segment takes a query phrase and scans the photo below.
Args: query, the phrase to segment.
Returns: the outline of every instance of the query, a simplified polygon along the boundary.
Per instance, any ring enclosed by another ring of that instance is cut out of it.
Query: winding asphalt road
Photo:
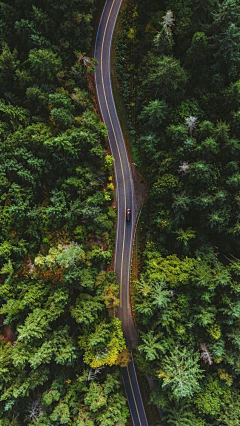
[[[120,302],[118,315],[122,322],[122,326],[127,345],[130,351],[132,351],[132,342],[136,339],[136,335],[131,310],[129,284],[132,247],[137,211],[134,199],[134,188],[131,170],[125,144],[114,101],[111,83],[111,46],[112,38],[116,21],[122,0],[106,0],[100,21],[96,38],[95,51],[94,55],[100,64],[96,67],[95,80],[99,104],[101,111],[102,117],[108,129],[108,136],[112,154],[115,160],[114,165],[117,190],[118,214],[117,231],[115,253],[115,269],[120,286]],[[148,424],[137,379],[133,358],[131,353],[131,361],[127,367],[123,369],[123,378],[129,406],[134,426],[147,426]],[[126,208],[130,208],[132,212],[132,222],[126,223]]]

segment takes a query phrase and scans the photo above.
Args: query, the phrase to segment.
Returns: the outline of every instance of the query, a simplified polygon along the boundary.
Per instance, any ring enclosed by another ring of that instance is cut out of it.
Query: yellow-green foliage
[[[208,328],[208,331],[211,336],[216,340],[219,340],[221,336],[221,329],[219,324],[214,324]]]
[[[202,413],[210,415],[215,415],[221,411],[221,407],[228,403],[231,398],[231,392],[229,388],[223,381],[218,379],[217,377],[209,376],[205,382],[202,390],[194,401],[199,411]]]
[[[114,158],[110,155],[106,155],[105,160],[105,169],[109,171],[112,171],[114,162]]]
[[[117,363],[118,357],[121,352],[126,348],[125,341],[123,337],[123,333],[121,327],[121,321],[117,318],[113,318],[109,324],[105,323],[102,323],[95,328],[94,332],[87,335],[79,338],[79,343],[80,347],[84,349],[84,362],[93,368],[102,367],[100,366],[107,365],[111,366]]]

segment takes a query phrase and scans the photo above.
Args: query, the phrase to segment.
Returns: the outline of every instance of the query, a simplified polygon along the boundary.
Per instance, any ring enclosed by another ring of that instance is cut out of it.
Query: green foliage
[[[126,347],[121,328],[121,323],[118,318],[114,318],[109,325],[103,322],[101,324],[96,326],[92,333],[87,332],[87,334],[79,339],[80,348],[84,349],[84,362],[89,365],[93,368],[97,368],[101,367],[105,365],[112,365],[116,364],[119,355]]]
[[[113,166],[114,164],[114,160],[112,156],[111,155],[107,155],[105,158],[105,166],[106,170],[111,171],[112,171]]]
[[[138,349],[140,353],[144,353],[145,355],[146,361],[152,361],[160,357],[159,356],[158,350],[163,352],[164,353],[165,352],[165,348],[163,346],[160,341],[161,336],[159,335],[154,335],[152,330],[142,337],[142,344],[138,346]]]
[[[226,79],[232,81],[239,76],[240,64],[239,49],[238,48],[240,40],[240,35],[239,26],[240,22],[239,15],[239,5],[237,1],[233,0],[226,0],[219,4],[217,9],[214,14],[214,33],[212,37],[212,47],[216,61],[216,67],[219,72],[219,68]]]
[[[65,108],[53,108],[51,111],[50,115],[53,122],[57,124],[59,127],[60,128],[65,129],[71,127],[74,121],[74,116]]]
[[[199,354],[194,354],[190,352],[186,348],[182,348],[176,347],[170,349],[170,355],[165,357],[162,362],[161,369],[158,373],[159,378],[163,379],[163,387],[170,386],[173,396],[177,399],[187,397],[192,397],[200,387],[199,380],[202,376],[202,372],[198,363],[199,358]]]
[[[50,83],[54,81],[58,72],[62,69],[62,62],[58,55],[50,50],[44,49],[40,49],[38,50],[31,50],[29,53],[28,59],[31,73],[34,78],[41,82],[47,81]]]
[[[140,122],[143,123],[143,126],[147,127],[148,130],[156,131],[162,124],[165,120],[167,115],[167,105],[165,101],[153,100],[155,101],[148,102],[150,103],[146,106],[145,106],[139,117]]]
[[[0,103],[0,111],[3,123],[5,121],[6,121],[12,131],[17,130],[17,128],[21,126],[21,125],[26,126],[29,124],[29,114],[27,110],[23,108],[9,104],[6,105],[2,100]]]
[[[49,102],[51,107],[54,108],[64,108],[70,111],[73,110],[73,106],[70,97],[63,93],[55,93],[49,95]]]
[[[221,412],[228,406],[232,393],[238,390],[239,369],[235,366],[238,361],[238,306],[239,282],[235,279],[239,276],[238,265],[238,260],[227,266],[218,261],[213,252],[199,252],[197,257],[185,257],[181,259],[175,255],[164,256],[157,251],[155,245],[148,243],[144,256],[143,270],[139,281],[135,282],[134,305],[138,323],[141,329],[140,340],[138,345],[139,357],[139,365],[149,374],[160,380],[161,390],[155,389],[154,401],[159,405],[158,392],[164,400],[167,422],[175,421],[181,425],[182,417],[186,420],[186,424],[208,425],[209,416],[213,416],[216,421]],[[180,406],[185,400],[189,405],[186,417],[169,412],[172,401],[179,401]]]
[[[114,237],[115,210],[111,206],[114,187],[111,182],[113,161],[106,153],[107,130],[96,113],[89,89],[89,74],[95,69],[96,61],[91,57],[86,67],[78,52],[89,52],[92,40],[92,23],[95,1],[73,1],[13,2],[0,2],[0,154],[1,158],[0,217],[0,338],[0,424],[21,426],[37,424],[41,426],[66,425],[123,425],[127,423],[128,411],[120,384],[120,365],[126,366],[128,360],[120,321],[114,317],[118,304],[119,287],[114,272],[105,272],[111,262]]]
[[[213,416],[220,413],[221,409],[229,400],[231,393],[227,386],[220,382],[218,378],[209,377],[206,381],[203,387],[202,391],[199,395],[194,401],[198,408],[200,412],[205,414],[209,414]]]
[[[181,402],[172,408],[169,408],[167,412],[164,416],[164,421],[166,421],[166,424],[172,426],[205,426],[206,424],[202,419],[198,418],[193,414],[191,405],[185,402],[181,403]]]
[[[175,96],[182,96],[188,79],[185,71],[180,65],[179,61],[170,56],[164,56],[155,58],[150,57],[148,65],[150,68],[150,72],[146,80],[143,81],[144,93],[148,93],[148,96],[153,97],[159,96],[167,101],[172,101]]]
[[[1,295],[2,303],[1,314],[5,319],[4,323],[15,330],[13,334],[15,343],[11,345],[2,340],[1,350],[0,367],[6,377],[2,376],[1,386],[2,392],[0,407],[1,417],[5,411],[7,419],[9,409],[26,415],[28,404],[22,404],[23,398],[27,401],[37,395],[41,409],[38,413],[37,418],[45,417],[53,419],[64,418],[68,415],[75,419],[75,408],[76,394],[85,405],[86,414],[89,411],[94,416],[104,415],[100,406],[95,408],[88,404],[87,395],[93,385],[87,382],[86,372],[83,367],[81,347],[85,349],[84,360],[95,369],[106,364],[111,366],[118,363],[118,355],[125,347],[120,320],[107,316],[107,309],[112,309],[111,305],[105,303],[106,294],[109,300],[109,289],[115,285],[115,292],[118,294],[114,274],[101,273],[98,277],[96,269],[89,269],[87,260],[81,247],[74,243],[52,247],[46,256],[39,254],[33,263],[29,260],[18,273],[1,285]],[[114,394],[119,396],[112,403],[117,416],[126,418],[125,401],[119,394],[115,394],[117,381],[111,384],[110,372],[105,384],[108,390],[110,400]],[[105,375],[101,375],[101,384],[106,379]],[[69,390],[70,385],[75,388],[74,392]],[[12,292],[4,291],[12,286]],[[80,348],[77,341],[81,342]]]

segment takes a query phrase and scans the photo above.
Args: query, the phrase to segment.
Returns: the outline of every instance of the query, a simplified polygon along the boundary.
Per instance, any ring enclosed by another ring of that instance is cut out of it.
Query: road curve
[[[122,322],[122,326],[127,345],[130,351],[132,350],[132,343],[136,337],[131,311],[129,283],[130,273],[130,266],[135,223],[136,223],[137,209],[134,200],[134,188],[131,169],[121,128],[117,114],[111,86],[111,48],[112,38],[116,21],[122,0],[106,0],[100,21],[96,38],[94,57],[98,60],[99,64],[96,69],[95,76],[95,81],[99,105],[103,119],[108,129],[108,134],[109,142],[112,154],[115,160],[114,164],[118,206],[118,215],[114,265],[118,280],[120,283],[120,303],[118,311],[118,315]],[[142,400],[131,351],[131,361],[127,368],[123,368],[123,378],[130,411],[134,426],[147,426],[148,424]],[[132,222],[126,223],[126,208],[130,208],[132,212]]]

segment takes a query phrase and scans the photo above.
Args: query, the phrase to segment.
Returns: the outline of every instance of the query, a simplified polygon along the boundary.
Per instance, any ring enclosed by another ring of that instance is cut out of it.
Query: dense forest
[[[107,131],[96,113],[91,89],[95,61],[89,57],[92,41],[92,25],[95,8],[94,0],[41,0],[8,0],[0,2],[0,188],[1,192],[0,205],[0,326],[1,334],[0,351],[0,426],[53,425],[91,426],[96,425],[125,425],[128,414],[125,398],[120,387],[120,367],[129,361],[119,320],[114,316],[118,301],[119,286],[110,267],[114,242],[114,226],[116,213],[112,205],[114,190],[112,175],[113,158],[106,151]]]
[[[240,327],[240,262],[239,258],[240,240],[240,109],[240,7],[239,0],[164,0],[158,1],[128,0],[122,13],[116,48],[116,65],[121,89],[128,115],[128,128],[135,161],[147,184],[147,195],[140,222],[140,273],[134,289],[134,308],[140,335],[136,360],[140,369],[155,380],[151,400],[162,412],[161,424],[173,426],[237,426],[240,422]]]
[[[0,230],[0,426],[123,425],[127,423],[128,411],[121,387],[120,366],[126,365],[129,357],[122,334],[120,321],[115,317],[118,301],[119,286],[111,269],[116,212],[114,207],[113,161],[106,148],[107,130],[96,113],[92,75],[96,62],[90,55],[93,35],[93,18],[97,19],[96,8],[101,3],[94,0],[25,0],[0,0]],[[140,221],[139,278],[134,284],[133,307],[139,332],[139,340],[135,359],[140,370],[152,378],[154,383],[149,400],[161,410],[161,424],[165,426],[238,426],[240,422],[240,297],[240,242],[240,109],[240,0],[125,0],[116,45],[116,64],[121,90],[128,115],[128,129],[135,163],[146,181],[147,194]]]

